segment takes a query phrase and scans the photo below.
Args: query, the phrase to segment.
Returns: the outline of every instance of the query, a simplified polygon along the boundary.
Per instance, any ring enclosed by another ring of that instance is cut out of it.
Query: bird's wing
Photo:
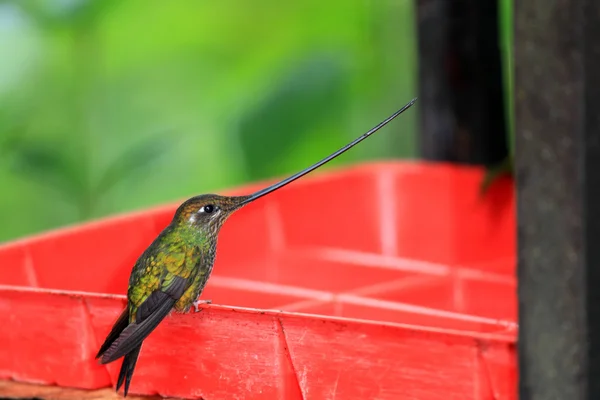
[[[110,346],[119,336],[124,329],[128,326],[129,322],[129,307],[126,307],[118,319],[114,324],[113,327],[99,350],[95,358],[99,358]]]
[[[128,294],[129,324],[111,344],[102,356],[101,363],[105,364],[113,361],[127,354],[139,346],[143,341],[169,313],[174,305],[187,289],[193,278],[192,274],[195,270],[201,255],[200,250],[195,246],[175,245],[171,244],[168,248],[146,257],[142,263],[134,269],[130,283],[130,289]]]

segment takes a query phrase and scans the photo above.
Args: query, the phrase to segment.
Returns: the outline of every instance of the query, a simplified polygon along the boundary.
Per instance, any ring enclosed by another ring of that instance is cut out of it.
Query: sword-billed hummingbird
[[[124,393],[126,397],[143,341],[172,310],[183,313],[188,313],[192,305],[198,312],[199,298],[212,271],[215,258],[218,233],[226,219],[235,211],[255,200],[275,191],[318,168],[351,148],[377,131],[414,104],[416,98],[369,131],[332,154],[313,165],[277,183],[249,195],[228,197],[211,194],[206,194],[193,197],[187,200],[178,207],[172,220],[136,261],[130,276],[127,297],[127,306],[115,323],[96,356],[103,365],[124,356],[116,387],[117,392],[124,382]]]

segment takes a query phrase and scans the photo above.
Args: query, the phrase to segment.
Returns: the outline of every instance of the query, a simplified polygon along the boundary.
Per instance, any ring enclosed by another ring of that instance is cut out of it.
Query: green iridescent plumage
[[[189,288],[185,291],[183,296],[175,305],[176,311],[187,312],[199,293],[193,298],[194,291],[199,291],[200,278],[207,276],[207,272],[212,264],[211,253],[211,247],[215,247],[216,239],[203,232],[188,226],[169,227],[150,247],[145,255],[136,263],[130,278],[128,294],[129,304],[130,322],[135,322],[135,315],[139,306],[156,290],[168,290],[175,277],[185,278],[189,283]]]
[[[173,310],[184,313],[188,312],[192,306],[197,307],[197,301],[212,271],[214,263],[218,233],[223,223],[233,212],[241,207],[248,196],[228,197],[213,195],[203,195],[189,199],[178,208],[172,221],[137,260],[130,276],[127,307],[117,321],[97,354],[102,363],[108,363],[125,356],[116,389],[125,383],[125,393],[127,393],[130,381],[143,341],[168,313]]]
[[[124,383],[124,395],[127,395],[131,380],[143,341],[171,311],[188,312],[193,305],[197,311],[198,300],[211,273],[215,258],[218,233],[225,220],[234,212],[245,205],[274,191],[298,179],[333,159],[368,137],[413,105],[416,99],[411,102],[366,133],[327,157],[307,168],[281,181],[247,196],[228,197],[215,195],[204,195],[193,197],[182,204],[177,210],[171,222],[137,260],[131,272],[127,297],[128,301],[127,306],[115,323],[96,356],[104,364],[109,363],[124,356],[116,387],[117,391]]]

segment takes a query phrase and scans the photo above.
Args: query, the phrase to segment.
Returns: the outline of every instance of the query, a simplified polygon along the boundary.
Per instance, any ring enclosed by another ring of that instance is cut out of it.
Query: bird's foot
[[[200,312],[201,310],[200,308],[199,310],[199,305],[202,304],[211,304],[212,302],[212,300],[198,300],[194,302],[193,303],[193,304],[195,312]]]

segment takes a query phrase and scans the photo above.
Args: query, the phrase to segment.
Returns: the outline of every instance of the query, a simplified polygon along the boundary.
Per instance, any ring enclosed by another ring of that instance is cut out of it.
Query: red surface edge
[[[500,335],[471,334],[416,327],[297,314],[208,305],[201,312],[185,315],[173,314],[146,340],[131,389],[132,393],[155,394],[188,398],[317,399],[377,398],[382,399],[412,398],[427,399],[511,399],[516,385],[513,341]],[[2,359],[1,377],[36,382],[91,389],[115,384],[120,363],[101,366],[93,359],[99,340],[105,336],[124,305],[123,297],[67,293],[38,293],[34,291],[0,288],[0,305],[16,308],[29,317],[9,317],[9,322],[19,321],[15,328],[0,330],[0,342],[16,344]]]

